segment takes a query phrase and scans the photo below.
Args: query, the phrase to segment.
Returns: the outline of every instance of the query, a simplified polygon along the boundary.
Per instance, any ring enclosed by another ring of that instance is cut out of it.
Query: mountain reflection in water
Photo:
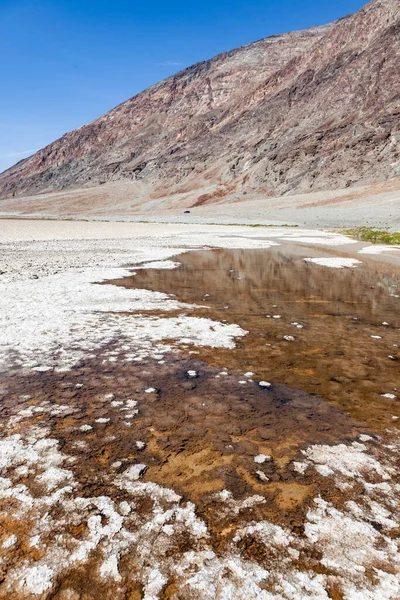
[[[323,397],[369,427],[387,427],[397,409],[397,402],[381,396],[400,387],[399,368],[399,330],[400,324],[399,271],[395,265],[363,258],[363,264],[355,268],[333,269],[306,262],[305,257],[329,256],[333,251],[284,245],[267,250],[218,250],[189,252],[179,256],[180,267],[173,270],[139,269],[134,276],[115,282],[128,287],[144,288],[176,295],[178,300],[209,307],[196,309],[195,314],[238,324],[250,333],[238,342],[235,350],[200,348],[198,357],[213,366],[225,367],[238,372],[253,371],[257,378],[288,385]]]

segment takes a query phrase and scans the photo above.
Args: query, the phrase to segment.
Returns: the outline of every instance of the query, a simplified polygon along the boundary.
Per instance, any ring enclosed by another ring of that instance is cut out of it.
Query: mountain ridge
[[[344,17],[330,24],[268,37],[231,50],[186,68],[134,96],[88,124],[69,133],[0,174],[0,199],[99,185],[109,182],[130,181],[140,189],[144,186],[150,199],[177,193],[180,188],[191,190],[207,188],[211,182],[218,188],[206,198],[199,196],[198,203],[211,203],[226,195],[260,194],[268,197],[373,183],[400,176],[400,92],[397,73],[400,67],[400,13],[398,0],[373,0],[358,12]]]

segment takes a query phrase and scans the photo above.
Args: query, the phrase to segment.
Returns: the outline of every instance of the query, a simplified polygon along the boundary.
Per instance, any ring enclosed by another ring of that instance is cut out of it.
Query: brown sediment
[[[238,384],[239,374],[231,373],[223,377],[217,371],[199,360],[172,353],[166,356],[165,365],[151,360],[140,364],[124,363],[122,355],[118,364],[104,366],[101,357],[86,361],[68,373],[47,372],[12,378],[8,383],[8,391],[3,397],[1,416],[3,420],[31,405],[53,407],[68,404],[69,413],[62,417],[52,416],[46,411],[16,424],[14,431],[26,429],[28,423],[48,427],[51,436],[59,439],[64,454],[81,456],[84,460],[70,466],[81,485],[85,496],[104,494],[114,497],[116,491],[103,474],[112,471],[114,462],[119,461],[122,465],[113,470],[116,474],[136,462],[143,462],[149,467],[145,478],[173,489],[187,500],[193,501],[214,530],[218,531],[220,506],[212,499],[215,493],[229,488],[236,500],[256,494],[265,494],[270,501],[248,512],[251,518],[256,513],[277,522],[290,522],[300,510],[302,514],[315,488],[313,479],[299,484],[289,464],[302,448],[314,443],[331,443],[353,439],[363,430],[355,421],[320,398],[278,384],[266,390],[249,380],[246,386]],[[131,426],[127,426],[127,412],[111,406],[112,400],[104,398],[109,393],[115,394],[115,400],[130,398],[138,400],[138,414],[130,418]],[[261,453],[269,454],[272,459],[262,464],[255,464],[254,457]],[[80,426],[89,424],[94,428],[88,432],[80,431]],[[264,483],[257,475],[257,471],[263,472],[268,479]],[[137,440],[147,444],[141,451],[136,447]],[[188,370],[196,370],[197,376],[191,379],[187,374]],[[157,392],[148,394],[143,391],[153,386]],[[98,418],[111,419],[105,423],[95,423]],[[21,400],[21,394],[29,393],[30,399]],[[82,442],[86,443],[82,450],[78,445]],[[74,387],[83,382],[83,388]]]
[[[210,365],[242,373],[252,371],[257,379],[278,382],[321,396],[365,425],[378,431],[388,426],[399,411],[398,402],[381,396],[400,387],[399,365],[400,355],[400,316],[399,307],[400,273],[397,266],[362,257],[363,265],[353,269],[332,269],[306,263],[302,258],[329,255],[327,249],[293,248],[283,250],[277,247],[267,250],[223,250],[190,252],[180,256],[181,267],[173,270],[138,270],[134,277],[115,282],[121,285],[155,290],[173,294],[181,301],[208,305],[207,309],[196,309],[195,315],[238,324],[250,333],[237,341],[235,349],[196,348],[199,358]],[[296,337],[294,341],[284,340],[287,335]],[[299,329],[291,323],[299,323],[304,327]],[[371,335],[379,335],[382,339],[373,339]]]

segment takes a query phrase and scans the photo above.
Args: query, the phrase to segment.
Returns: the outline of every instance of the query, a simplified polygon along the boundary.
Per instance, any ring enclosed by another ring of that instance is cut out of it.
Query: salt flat
[[[400,487],[398,468],[398,319],[400,251],[372,250],[337,233],[318,230],[103,222],[2,220],[0,243],[0,511],[1,599],[38,598],[60,600],[250,599],[343,598],[354,600],[399,598],[398,496]]]

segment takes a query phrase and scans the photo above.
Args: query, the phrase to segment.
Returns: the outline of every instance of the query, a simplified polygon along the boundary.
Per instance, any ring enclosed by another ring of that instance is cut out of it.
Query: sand
[[[305,227],[356,227],[360,226],[385,227],[397,232],[400,227],[400,178],[366,186],[277,197],[268,197],[260,195],[229,195],[222,198],[213,196],[216,187],[210,184],[210,189],[190,190],[186,193],[152,199],[152,191],[128,181],[109,183],[98,187],[48,193],[30,197],[4,199],[0,201],[0,217],[83,219],[114,221],[143,221],[173,223],[198,224],[216,223],[223,224],[262,224],[279,226],[287,224]],[[195,207],[199,195],[210,193],[210,203]]]

